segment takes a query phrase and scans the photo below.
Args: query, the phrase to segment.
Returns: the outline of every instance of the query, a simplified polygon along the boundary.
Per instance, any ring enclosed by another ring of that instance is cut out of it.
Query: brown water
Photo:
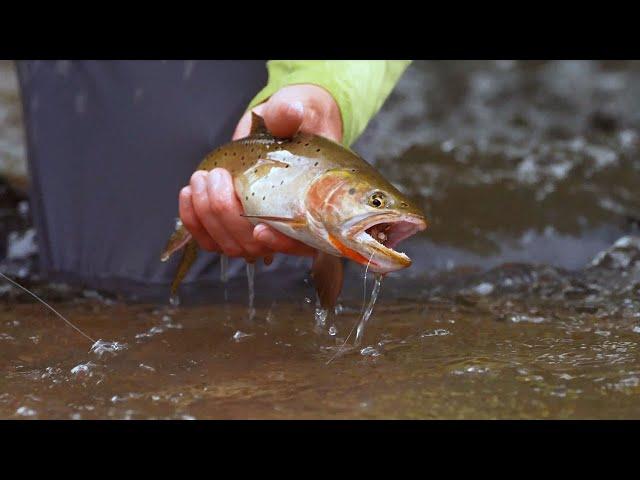
[[[0,243],[5,254],[0,269],[36,290],[91,337],[105,341],[96,348],[31,298],[0,281],[0,418],[640,418],[640,196],[640,62],[417,62],[407,73],[386,105],[356,147],[395,183],[423,203],[431,223],[429,230],[407,243],[406,251],[415,261],[410,269],[387,277],[359,347],[339,348],[363,316],[362,268],[349,265],[341,307],[324,321],[317,317],[310,287],[274,294],[277,274],[255,269],[255,297],[249,295],[244,277],[230,282],[224,295],[213,285],[200,296],[210,303],[187,301],[181,305],[128,303],[103,297],[92,291],[43,283],[36,274],[37,250],[30,224],[28,202],[18,187],[0,183]],[[0,153],[18,160],[24,156],[19,131],[20,118],[14,82],[5,80],[0,95]],[[11,66],[0,61],[0,80]],[[254,300],[255,314],[247,307]]]
[[[614,317],[554,308],[533,308],[525,303],[499,305],[491,301],[473,306],[464,302],[431,300],[422,302],[381,302],[358,350],[346,350],[327,366],[337,347],[359,317],[358,309],[343,311],[322,334],[313,328],[311,305],[276,304],[257,309],[255,323],[246,322],[247,305],[229,305],[225,308],[106,305],[97,301],[86,300],[56,305],[93,337],[122,344],[123,350],[90,352],[91,343],[34,304],[6,305],[0,313],[0,418],[636,418],[640,416],[640,350],[640,314]]]

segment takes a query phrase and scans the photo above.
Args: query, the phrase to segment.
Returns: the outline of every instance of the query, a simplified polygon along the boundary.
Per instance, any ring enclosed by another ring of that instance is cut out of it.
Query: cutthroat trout
[[[248,137],[223,145],[206,156],[197,169],[209,171],[217,167],[226,168],[232,176],[236,192],[243,206],[245,216],[252,224],[263,223],[318,250],[313,262],[312,276],[322,307],[327,308],[334,306],[342,287],[343,269],[340,256],[368,266],[373,272],[386,273],[411,266],[411,260],[404,254],[394,249],[401,241],[426,228],[425,216],[416,205],[392,185],[374,168],[351,150],[323,137],[306,133],[300,133],[291,138],[276,138],[268,132],[261,117],[253,112],[251,133]],[[198,246],[186,229],[181,226],[171,236],[160,260],[165,261],[176,251],[184,247],[184,254],[172,285],[173,295],[196,258]]]

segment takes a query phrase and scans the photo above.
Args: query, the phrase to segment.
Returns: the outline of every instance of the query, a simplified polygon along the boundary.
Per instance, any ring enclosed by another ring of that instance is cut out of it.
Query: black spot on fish
[[[309,146],[309,143],[305,143],[304,147],[305,145],[305,147]]]
[[[401,206],[405,207],[408,206],[407,203],[403,202],[401,202]]]
[[[255,194],[255,192],[251,192],[253,193],[250,195],[254,196]]]
[[[289,164],[286,164],[285,168],[289,168]]]
[[[280,184],[281,185],[283,185],[284,181],[283,179]]]
[[[355,188],[351,188],[348,193],[352,195],[355,194],[356,190]]]
[[[315,152],[319,152],[322,150],[319,148],[315,150],[317,151]]]
[[[245,196],[245,200],[248,200],[248,196]]]
[[[259,170],[255,169],[254,168],[254,173],[258,174],[257,173],[257,171]]]
[[[318,166],[318,162],[316,162],[315,161],[314,166]]]
[[[266,198],[266,196],[263,196],[262,200],[264,201]]]

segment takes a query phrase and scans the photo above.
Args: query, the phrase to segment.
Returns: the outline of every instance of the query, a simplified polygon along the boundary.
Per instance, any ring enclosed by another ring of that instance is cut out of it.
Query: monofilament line
[[[96,341],[82,331],[77,327],[70,322],[51,306],[46,302],[39,297],[34,293],[29,290],[16,282],[7,276],[0,272],[0,276],[8,281],[15,286],[26,292],[48,308],[68,325],[93,343],[94,343],[95,345]]]

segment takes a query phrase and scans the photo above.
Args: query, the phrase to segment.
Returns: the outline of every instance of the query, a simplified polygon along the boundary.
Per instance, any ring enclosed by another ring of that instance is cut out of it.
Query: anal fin
[[[312,269],[312,274],[313,282],[319,297],[322,308],[331,308],[335,306],[338,297],[342,289],[343,281],[343,264],[341,258],[319,251],[314,258]]]

